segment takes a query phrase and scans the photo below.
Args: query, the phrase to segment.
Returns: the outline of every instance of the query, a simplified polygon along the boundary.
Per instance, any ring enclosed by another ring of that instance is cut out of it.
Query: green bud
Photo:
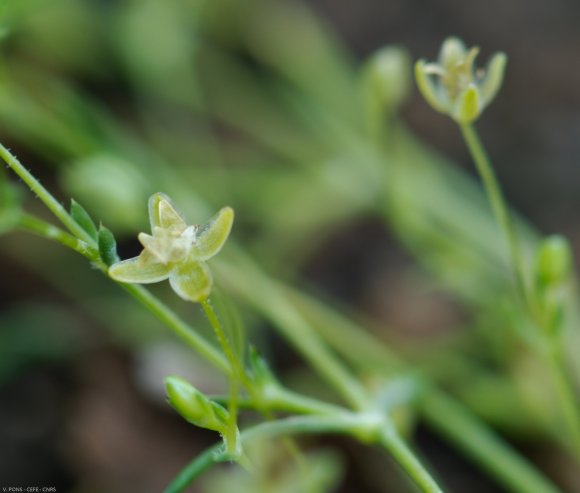
[[[572,255],[570,245],[566,238],[558,235],[553,235],[543,240],[538,248],[536,256],[536,279],[538,284],[543,287],[551,287],[561,285],[569,276],[572,269]]]
[[[110,230],[102,225],[101,225],[98,231],[97,238],[99,252],[101,258],[106,265],[110,266],[114,264],[120,260],[117,253],[116,242],[114,236]]]
[[[165,379],[165,385],[169,403],[182,417],[192,424],[202,428],[212,430],[224,435],[228,427],[228,411],[218,404],[212,401],[182,378],[174,376],[171,376]]]
[[[97,229],[95,224],[90,216],[84,208],[77,202],[73,199],[71,199],[70,214],[77,224],[95,240],[97,240]]]
[[[410,59],[406,50],[397,46],[389,46],[381,49],[371,56],[363,71],[367,102],[370,110],[382,113],[386,110],[391,111],[400,106],[406,99],[410,90]]]

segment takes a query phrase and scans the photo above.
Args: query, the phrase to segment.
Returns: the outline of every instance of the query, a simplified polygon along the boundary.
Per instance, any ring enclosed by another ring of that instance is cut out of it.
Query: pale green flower
[[[230,207],[223,207],[206,225],[187,225],[165,194],[155,193],[149,200],[149,214],[152,234],[140,233],[138,237],[144,249],[138,257],[115,263],[109,269],[109,275],[117,281],[129,283],[154,283],[168,279],[173,290],[182,298],[189,301],[200,302],[206,299],[210,294],[213,282],[211,273],[206,262],[220,251],[229,235],[233,223],[234,213]]]
[[[450,116],[458,122],[464,124],[470,123],[476,119],[487,105],[491,102],[499,90],[503,80],[507,58],[504,53],[496,53],[490,60],[485,70],[475,68],[475,60],[479,51],[479,47],[474,47],[468,50],[460,39],[452,37],[446,40],[442,45],[437,63],[429,63],[424,60],[419,60],[416,64],[415,71],[418,87],[429,104],[435,109]]]

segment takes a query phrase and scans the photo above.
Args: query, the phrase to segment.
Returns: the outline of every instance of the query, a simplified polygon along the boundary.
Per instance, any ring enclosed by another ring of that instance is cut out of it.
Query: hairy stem
[[[9,150],[0,143],[0,158],[28,185],[30,189],[62,223],[70,232],[90,245],[94,245],[94,241],[86,231],[80,226],[74,220],[66,210],[42,184],[31,174]]]
[[[176,335],[221,371],[228,374],[231,370],[226,360],[214,346],[209,343],[167,306],[143,287],[131,284],[117,283],[143,305],[161,321]],[[19,229],[29,232],[50,240],[55,241],[77,252],[89,260],[103,272],[106,273],[107,267],[100,259],[96,249],[59,228],[37,217],[22,213],[17,224]]]
[[[228,419],[228,429],[226,438],[226,442],[228,446],[228,452],[231,454],[235,453],[237,446],[237,425],[238,403],[238,396],[240,380],[245,373],[243,364],[235,354],[229,342],[219,319],[209,299],[206,299],[200,302],[203,309],[229,364],[230,370],[230,391],[228,403],[229,418]]]

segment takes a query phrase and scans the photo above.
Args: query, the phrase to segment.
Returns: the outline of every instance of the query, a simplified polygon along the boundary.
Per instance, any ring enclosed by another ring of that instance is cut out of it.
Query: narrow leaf
[[[95,240],[97,240],[98,235],[96,226],[94,222],[90,216],[84,208],[77,202],[73,199],[71,199],[70,212],[71,215],[74,220],[83,230],[89,234],[89,236]]]
[[[98,231],[98,237],[97,237],[99,253],[101,258],[106,265],[109,266],[119,261],[120,259],[117,253],[116,241],[113,234],[109,229],[101,225]]]

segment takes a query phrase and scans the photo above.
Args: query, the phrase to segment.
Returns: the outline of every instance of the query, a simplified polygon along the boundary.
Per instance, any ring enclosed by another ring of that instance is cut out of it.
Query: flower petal
[[[155,193],[150,197],[148,206],[151,228],[152,232],[155,227],[170,229],[176,229],[180,231],[186,228],[186,224],[181,214],[176,210],[168,196],[162,193]]]
[[[507,56],[503,53],[500,52],[495,54],[488,63],[486,71],[486,75],[480,86],[482,96],[485,105],[489,104],[493,99],[501,87],[503,81],[507,60]]]
[[[140,283],[145,284],[159,282],[168,279],[172,266],[158,262],[156,258],[147,251],[143,251],[139,256],[134,258],[115,263],[109,268],[108,272],[110,277],[119,282],[132,283]]]
[[[188,261],[190,262],[184,262],[175,267],[171,272],[169,278],[171,286],[176,293],[184,300],[196,302],[200,302],[208,298],[211,291],[213,281],[211,273],[207,265],[202,262]]]
[[[415,66],[415,74],[418,87],[423,96],[434,109],[442,113],[447,113],[449,109],[437,87],[433,81],[429,72],[431,72],[433,67],[431,64],[427,64],[424,60],[418,60]]]
[[[224,207],[205,225],[197,231],[197,238],[192,247],[192,252],[196,260],[203,261],[207,260],[217,254],[222,248],[230,233],[234,218],[234,210],[230,207]]]
[[[463,41],[456,37],[449,37],[442,44],[439,55],[439,62],[445,70],[452,70],[456,68],[456,66],[464,60],[467,54],[467,50]]]
[[[160,262],[166,264],[170,262],[177,262],[183,260],[189,252],[191,243],[191,239],[187,237],[175,237],[166,233],[168,231],[156,226],[153,236],[143,233],[139,233],[138,238],[143,247],[150,253]]]

